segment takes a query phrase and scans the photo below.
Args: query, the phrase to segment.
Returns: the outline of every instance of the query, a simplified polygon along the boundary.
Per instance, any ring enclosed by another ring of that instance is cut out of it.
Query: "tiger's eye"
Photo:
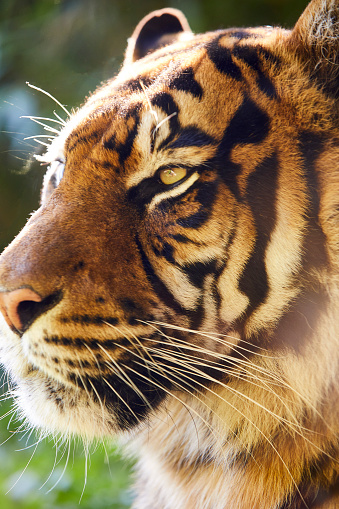
[[[164,169],[160,170],[159,175],[160,179],[163,184],[168,185],[174,184],[185,178],[187,174],[187,170],[184,168],[167,168],[169,169]]]

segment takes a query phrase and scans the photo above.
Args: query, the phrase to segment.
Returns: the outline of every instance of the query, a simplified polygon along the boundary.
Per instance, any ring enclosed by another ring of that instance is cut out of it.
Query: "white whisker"
[[[139,80],[140,86],[141,86],[145,97],[149,107],[149,109],[151,113],[154,117],[157,124],[159,121],[157,112],[154,110],[147,94],[146,88],[142,80]]]
[[[68,444],[69,444],[68,447],[67,457],[66,458],[64,467],[60,475],[56,481],[53,485],[46,493],[47,494],[51,492],[59,483],[63,477],[67,468],[69,460],[70,454],[71,441],[69,439]]]
[[[64,105],[61,104],[56,98],[46,91],[29,83],[30,82],[26,82],[26,83],[29,87],[38,91],[42,93],[50,98],[59,106],[64,110],[68,117],[72,116],[70,114]]]
[[[60,120],[53,119],[53,118],[37,116],[25,115],[24,115],[19,118],[25,118],[29,119],[38,123],[40,123],[41,122],[36,122],[40,120],[45,120],[51,122],[56,123],[63,126],[65,125],[65,122],[59,119]],[[42,125],[46,125],[43,123],[40,124]],[[55,131],[58,132],[60,131]]]
[[[35,447],[32,454],[23,470],[17,479],[11,487],[5,494],[8,495],[18,483],[19,482],[26,471],[34,456],[38,446],[40,442],[38,442],[35,446]]]
[[[158,130],[159,130],[162,125],[168,121],[173,117],[177,115],[177,112],[173,112],[173,113],[164,118],[163,120],[158,123],[153,131],[153,138]]]

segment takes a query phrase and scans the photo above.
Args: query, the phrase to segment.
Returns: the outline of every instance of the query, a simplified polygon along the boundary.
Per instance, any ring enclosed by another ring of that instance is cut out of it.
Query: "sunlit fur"
[[[194,36],[181,12],[173,10],[157,11],[140,22],[128,44],[125,61],[120,73],[90,96],[85,105],[65,120],[31,117],[50,132],[37,140],[50,145],[40,161],[50,165],[45,177],[41,205],[0,259],[0,304],[6,318],[6,293],[28,287],[42,298],[42,302],[24,302],[18,312],[23,327],[20,331],[1,321],[1,360],[7,371],[20,416],[44,434],[80,435],[85,441],[118,435],[128,451],[138,455],[133,509],[339,509],[338,459],[339,289],[338,249],[339,171],[338,127],[339,33],[338,1],[312,0],[292,31],[270,28],[233,29]],[[167,186],[159,179],[160,170],[181,168],[182,180]]]

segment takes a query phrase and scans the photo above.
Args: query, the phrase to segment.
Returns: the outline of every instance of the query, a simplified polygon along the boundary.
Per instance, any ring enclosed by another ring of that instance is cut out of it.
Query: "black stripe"
[[[162,245],[161,250],[160,250],[153,245],[152,244],[152,249],[154,253],[157,257],[163,257],[170,263],[176,265],[176,262],[174,258],[173,253],[174,249],[172,245],[168,244],[167,242],[163,242]],[[161,239],[159,239],[160,241],[161,243]]]
[[[153,96],[150,101],[153,106],[156,106],[163,110],[168,116],[173,114],[174,112],[178,113],[179,109],[177,104],[169,93],[163,92],[159,92]],[[178,120],[177,115],[170,118],[169,121],[173,129],[178,128]]]
[[[181,91],[187,92],[200,99],[203,97],[203,89],[200,84],[196,81],[193,68],[189,67],[181,71],[181,73],[170,82],[170,88],[175,89]]]
[[[149,77],[141,75],[137,77],[127,81],[121,84],[119,84],[116,90],[120,92],[120,91],[137,92],[143,92],[144,89],[143,86],[146,88],[152,85],[152,81]]]
[[[171,387],[171,382],[162,374],[158,373],[154,370],[150,371],[147,365],[143,365],[142,359],[137,360],[127,353],[125,359],[119,358],[119,364],[124,364],[131,367],[131,370],[122,366],[122,370],[126,373],[126,382],[121,378],[115,375],[105,374],[105,378],[112,387],[114,391],[100,378],[88,377],[83,379],[79,384],[80,389],[85,383],[86,387],[86,391],[90,393],[92,398],[97,394],[116,417],[118,426],[124,430],[134,426],[148,414],[150,410],[149,406],[155,408],[159,405],[166,395],[166,391],[159,388],[159,386],[169,390]],[[133,387],[137,387],[137,392]],[[140,394],[140,393],[146,398],[144,399]],[[145,403],[145,399],[149,404]]]
[[[147,279],[154,291],[167,306],[172,309],[179,314],[183,314],[187,315],[187,311],[178,303],[174,297],[170,292],[166,286],[156,274],[146,254],[138,237],[136,235],[135,240],[137,246],[144,270]]]
[[[262,58],[263,59],[267,60],[270,65],[272,66],[276,66],[276,67],[281,65],[281,60],[278,56],[274,54],[269,50],[268,49],[261,46],[258,46],[258,51],[260,55]]]
[[[306,272],[312,267],[319,267],[327,263],[326,245],[327,241],[326,237],[319,223],[320,201],[320,184],[318,180],[317,172],[315,167],[315,163],[318,157],[323,151],[326,140],[317,134],[308,131],[304,131],[300,134],[299,143],[304,161],[304,169],[308,192],[308,196],[310,201],[307,213],[308,226],[304,241],[304,257],[303,264]]]
[[[119,156],[119,161],[121,165],[123,165],[131,153],[135,139],[137,135],[140,121],[138,113],[138,109],[140,108],[140,104],[133,104],[133,111],[127,113],[125,117],[127,124],[128,118],[133,118],[134,124],[132,128],[128,133],[125,141],[121,144],[116,138],[116,134],[114,134],[107,139],[103,139],[102,143],[104,148],[107,150],[114,150],[118,152]]]
[[[233,227],[233,228],[230,234],[225,247],[225,259],[222,264],[219,270],[217,271],[213,291],[213,295],[218,311],[219,317],[221,320],[220,314],[221,306],[223,301],[222,292],[220,294],[219,288],[219,284],[220,278],[227,267],[228,261],[229,261],[229,257],[228,253],[235,240],[237,231],[237,225],[235,221]]]
[[[250,301],[245,316],[249,316],[258,306],[264,302],[268,293],[269,289],[268,279],[265,264],[265,253],[276,222],[276,193],[278,178],[278,158],[276,152],[271,156],[266,158],[249,177],[246,192],[246,199],[252,211],[256,233],[255,243],[252,253],[247,261],[239,282],[239,287],[240,291],[247,295]]]
[[[200,242],[196,242],[195,240],[189,238],[185,235],[179,234],[169,234],[169,236],[175,240],[180,243],[186,244],[189,243],[199,246],[203,245],[204,244]]]
[[[263,93],[268,97],[273,99],[277,97],[276,90],[273,83],[267,75],[263,70],[261,61],[259,57],[260,53],[260,48],[251,46],[235,46],[233,50],[233,55],[243,61],[257,73],[257,82],[258,86]]]
[[[96,325],[100,326],[105,325],[105,322],[111,325],[116,325],[119,323],[119,319],[115,317],[109,317],[111,316],[106,317],[101,315],[90,316],[86,314],[84,315],[73,315],[69,317],[61,317],[60,320],[63,323],[77,323],[83,325]]]
[[[233,62],[231,51],[227,48],[219,45],[219,40],[225,35],[222,34],[212,41],[206,46],[208,56],[215,66],[219,72],[231,77],[239,82],[242,78],[241,71],[234,61]]]
[[[230,155],[232,148],[239,144],[257,144],[264,140],[269,131],[269,116],[263,111],[249,98],[245,97],[243,102],[234,115],[225,131],[215,156],[211,162],[211,165],[215,165],[219,170],[220,175],[226,184],[237,198],[240,198],[238,186],[236,179],[241,170],[241,165],[231,162]]]
[[[204,224],[205,224],[207,220],[208,220],[210,215],[209,211],[203,210],[201,210],[196,213],[190,216],[184,218],[180,218],[176,220],[176,223],[180,226],[186,228],[194,228],[194,229],[198,228]]]
[[[134,142],[138,132],[139,124],[139,118],[138,114],[134,111],[130,116],[134,116],[133,117],[135,121],[133,128],[130,130],[124,143],[120,144],[116,149],[118,151],[120,164],[123,165],[131,153]],[[127,123],[128,118],[126,118]]]
[[[180,125],[178,119],[179,107],[170,94],[164,92],[160,92],[155,95],[151,98],[151,104],[160,108],[165,112],[167,116],[177,113],[176,115],[171,116],[168,120],[170,132],[169,136],[159,145],[158,149],[159,151],[173,141],[175,135],[179,129]],[[155,139],[156,139],[158,131],[155,131]]]
[[[206,262],[199,262],[191,263],[180,267],[183,271],[188,277],[190,282],[195,286],[201,290],[203,290],[205,278],[210,274],[215,274],[217,269],[218,261],[219,260],[213,259]]]
[[[213,205],[218,194],[219,183],[218,176],[217,179],[212,181],[202,182],[197,181],[196,185],[197,189],[197,192],[195,196],[195,203],[199,202],[201,206],[211,209]]]
[[[207,222],[210,216],[211,210],[217,195],[219,183],[218,180],[215,180],[211,182],[198,182],[182,195],[183,197],[187,192],[191,192],[193,189],[197,189],[197,192],[195,196],[195,203],[200,203],[201,207],[199,210],[190,216],[186,217],[178,218],[175,222],[180,226],[186,228],[198,228]]]
[[[83,144],[93,144],[97,142],[101,139],[102,133],[99,129],[99,131],[95,130],[90,132],[86,134],[82,134],[83,130],[81,128],[80,132],[74,131],[71,134],[67,139],[65,143],[65,152],[69,153],[73,151],[78,145]]]
[[[172,149],[186,147],[191,146],[195,146],[200,147],[208,145],[215,144],[216,142],[215,140],[203,131],[198,128],[193,126],[189,126],[181,130],[179,135],[172,143],[168,144],[166,148]]]
[[[68,346],[72,347],[74,349],[84,350],[87,345],[94,350],[98,350],[100,348],[99,344],[100,345],[111,351],[115,350],[119,345],[130,346],[130,340],[124,337],[112,339],[92,338],[59,336],[57,335],[44,336],[44,341],[49,344]]]
[[[323,152],[324,138],[318,134],[308,131],[302,131],[299,137],[299,145],[303,156],[305,173],[310,201],[309,217],[313,220],[318,222],[320,206],[320,201],[319,190],[320,188],[315,167],[315,161]]]
[[[111,137],[107,139],[103,139],[103,147],[108,150],[116,150],[117,147],[116,136],[114,133]]]
[[[227,30],[226,35],[231,38],[231,37],[239,39],[239,40],[253,38],[262,38],[262,35],[260,34],[255,34],[246,30],[242,29],[243,30],[237,30],[229,29],[231,30]]]

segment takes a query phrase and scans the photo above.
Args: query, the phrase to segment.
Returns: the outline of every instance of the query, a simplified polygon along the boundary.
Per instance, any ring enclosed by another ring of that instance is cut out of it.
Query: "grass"
[[[86,458],[80,443],[73,443],[70,450],[69,460],[67,464],[68,446],[60,445],[56,460],[56,447],[53,441],[44,440],[35,447],[36,437],[33,432],[31,438],[26,434],[13,432],[21,424],[11,421],[10,415],[3,418],[0,422],[0,481],[0,509],[65,509],[127,509],[131,506],[132,497],[128,488],[131,468],[131,463],[122,459],[116,446],[112,445],[107,453],[104,446],[93,447],[88,461],[87,476],[86,480]],[[0,412],[4,416],[11,408],[11,400],[1,403]]]

